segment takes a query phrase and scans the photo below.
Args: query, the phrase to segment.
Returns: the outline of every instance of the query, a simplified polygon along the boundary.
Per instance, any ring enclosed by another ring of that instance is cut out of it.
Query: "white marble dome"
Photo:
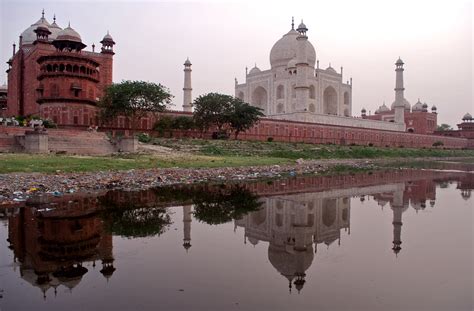
[[[299,34],[296,30],[292,29],[275,43],[272,48],[270,54],[270,63],[272,68],[279,67],[281,66],[286,67],[290,60],[291,60],[296,56],[297,48],[297,38]],[[308,62],[310,66],[314,67],[316,60],[316,54],[315,50],[313,46],[309,41],[305,41],[306,43],[306,54],[308,58]]]
[[[404,98],[403,99],[403,105],[405,110],[410,111],[411,107],[410,103]],[[392,111],[395,107],[396,101],[394,101],[391,106]]]
[[[57,38],[58,34],[63,30],[55,21],[50,25],[49,29],[51,33],[49,36],[49,40],[51,41]]]
[[[423,109],[423,103],[421,103],[419,99],[418,100],[412,108],[412,111],[422,111]]]
[[[47,26],[48,30],[50,26],[51,26],[47,20],[43,17],[41,17],[37,22],[33,24],[22,32],[21,34],[22,38],[22,44],[33,44],[35,40],[36,42],[37,37],[36,33],[33,31],[40,25],[41,25]]]

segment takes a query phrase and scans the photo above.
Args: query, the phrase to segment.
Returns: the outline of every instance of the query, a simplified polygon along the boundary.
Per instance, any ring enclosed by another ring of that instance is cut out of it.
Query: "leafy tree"
[[[222,133],[226,134],[228,130],[233,130],[236,139],[238,137],[239,133],[252,127],[263,114],[261,109],[250,105],[237,98],[227,95],[216,93],[211,93],[198,97],[194,102],[195,111],[194,112],[194,122],[203,132],[214,126],[217,128],[219,134]]]
[[[168,105],[170,105],[172,96],[167,88],[161,85],[150,82],[140,81],[131,81],[127,80],[120,83],[115,83],[107,87],[103,96],[98,105],[102,108],[101,116],[104,121],[109,121],[118,116],[127,116],[131,121],[133,130],[136,124],[139,119],[151,113],[154,114],[165,111]]]
[[[202,95],[195,99],[193,105],[195,108],[193,117],[196,125],[203,133],[214,126],[218,128],[219,133],[223,131],[225,126],[229,124],[229,113],[232,107],[232,103],[234,99],[232,96],[216,93],[210,93],[205,95]]]
[[[159,132],[159,133],[162,137],[166,131],[171,131],[173,128],[174,122],[174,118],[170,116],[166,115],[161,115],[159,119],[155,122],[153,129]]]
[[[172,127],[173,129],[184,130],[189,130],[194,128],[195,126],[193,119],[193,118],[185,116],[179,116],[174,118],[173,117]]]
[[[255,107],[248,104],[237,98],[234,98],[232,105],[232,110],[229,116],[230,127],[233,129],[236,140],[240,132],[245,131],[249,129],[255,125],[258,121],[260,117],[264,116],[262,108]]]
[[[443,124],[437,126],[437,131],[446,131],[453,130],[453,128],[448,124],[443,123]]]

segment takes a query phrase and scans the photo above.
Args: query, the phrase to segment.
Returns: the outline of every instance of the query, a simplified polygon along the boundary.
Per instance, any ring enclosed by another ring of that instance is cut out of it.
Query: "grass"
[[[403,148],[383,148],[356,146],[317,145],[298,143],[261,142],[223,140],[173,139],[154,138],[151,143],[171,148],[176,151],[181,151],[176,155],[165,154],[161,155],[128,154],[113,156],[86,156],[52,155],[10,154],[0,154],[0,173],[29,172],[54,173],[58,170],[64,172],[76,172],[118,170],[180,167],[181,168],[201,168],[269,165],[295,163],[294,159],[349,159],[372,158],[403,158],[408,159],[416,157],[467,157],[474,158],[474,150],[415,149]],[[349,168],[335,166],[334,171],[344,171]]]
[[[425,157],[474,157],[474,150],[449,150],[433,148],[425,149],[401,148],[384,148],[364,146],[319,145],[300,143],[266,142],[252,141],[218,140],[178,139],[172,139],[154,138],[152,142],[154,144],[168,147],[175,150],[191,152],[195,154],[219,156],[262,156],[274,158],[291,159],[349,159],[372,158],[394,158],[398,157],[402,158]]]
[[[255,157],[221,156],[223,157],[191,155],[170,157],[164,156],[138,155],[110,156],[87,156],[47,155],[13,154],[0,154],[0,173],[27,172],[54,173],[58,170],[62,172],[79,172],[96,171],[119,170],[180,167],[181,168],[197,168],[230,167],[260,165],[271,165],[288,163],[289,161],[285,159],[266,157]]]

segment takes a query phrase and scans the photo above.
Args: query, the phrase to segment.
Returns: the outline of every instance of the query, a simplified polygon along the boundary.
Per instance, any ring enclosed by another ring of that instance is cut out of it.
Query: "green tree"
[[[154,130],[159,132],[160,136],[164,136],[165,132],[170,131],[173,129],[174,122],[174,118],[170,116],[166,115],[161,115],[160,117],[155,123],[153,128]]]
[[[173,129],[182,130],[190,130],[194,128],[195,126],[193,119],[193,118],[185,116],[179,116],[174,118],[173,117],[172,127]]]
[[[240,132],[245,131],[249,129],[255,125],[258,121],[260,117],[264,116],[262,108],[255,107],[248,104],[237,98],[234,98],[232,105],[232,109],[230,113],[229,118],[230,126],[234,132],[235,138],[236,140]]]
[[[229,124],[229,113],[232,107],[233,98],[232,96],[216,93],[210,93],[205,95],[202,95],[195,99],[193,104],[195,108],[193,117],[196,125],[202,132],[209,130],[213,126],[217,127],[219,132],[223,132],[225,129],[224,127]]]
[[[444,124],[444,123],[442,124],[437,126],[437,131],[446,131],[453,130],[453,128],[448,124]]]
[[[132,129],[134,129],[139,119],[151,113],[154,114],[165,111],[167,107],[171,104],[171,100],[172,96],[167,88],[160,84],[156,84],[151,82],[139,81],[127,81],[119,83],[115,83],[107,87],[103,96],[98,105],[102,108],[101,117],[106,123],[118,116],[127,116],[131,122]]]

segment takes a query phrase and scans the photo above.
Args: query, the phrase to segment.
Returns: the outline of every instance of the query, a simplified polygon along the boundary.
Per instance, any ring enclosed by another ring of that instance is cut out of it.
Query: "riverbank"
[[[403,148],[380,148],[365,146],[350,146],[320,145],[297,143],[222,140],[174,139],[152,138],[147,144],[140,143],[138,153],[130,154],[118,154],[110,156],[83,156],[50,154],[46,155],[18,154],[0,154],[0,174],[25,172],[29,173],[93,172],[117,170],[169,168],[214,168],[280,165],[291,165],[297,160],[306,161],[332,159],[388,159],[401,158],[406,159],[421,158],[474,157],[474,150],[415,149]]]
[[[0,174],[0,205],[20,202],[34,196],[43,195],[61,196],[72,193],[91,193],[105,190],[118,189],[130,191],[175,184],[189,184],[203,182],[216,182],[263,179],[272,179],[284,176],[299,176],[307,174],[332,174],[351,173],[393,168],[398,159],[383,160],[363,159],[340,159],[336,160],[293,160],[291,164],[208,168],[162,168],[138,169],[92,172],[64,172],[58,171],[52,174],[38,173],[20,173]]]

